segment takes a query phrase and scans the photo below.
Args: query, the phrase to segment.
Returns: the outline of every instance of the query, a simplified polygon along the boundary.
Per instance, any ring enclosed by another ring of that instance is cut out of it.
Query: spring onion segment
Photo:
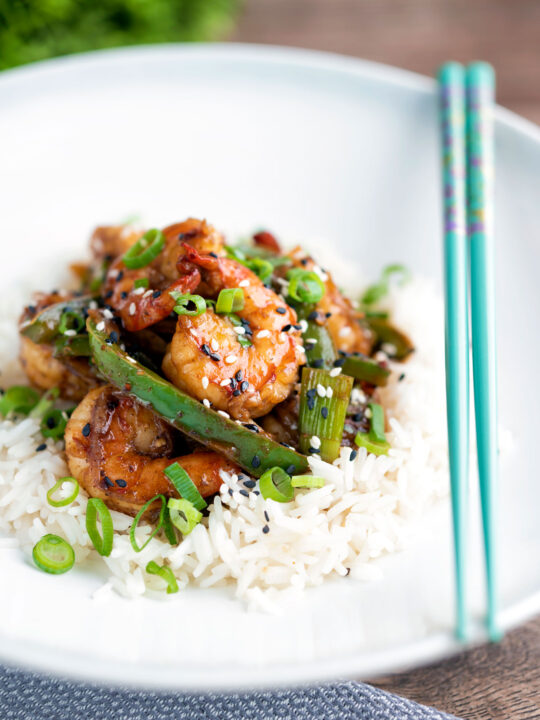
[[[187,500],[198,510],[202,510],[207,507],[207,504],[188,474],[176,461],[163,471],[175,488],[181,497]],[[172,506],[169,503],[169,508]]]
[[[32,554],[34,562],[39,569],[51,574],[62,574],[68,571],[73,567],[75,560],[75,555],[72,547],[65,539],[53,534],[46,534],[34,546]]]
[[[178,587],[177,581],[171,569],[165,566],[160,566],[154,561],[150,561],[146,566],[146,572],[150,574],[160,576],[167,584],[167,594],[172,594],[178,592],[179,588]]]
[[[292,485],[290,476],[280,467],[275,467],[266,471],[259,479],[259,488],[262,496],[266,499],[271,499],[278,502],[285,503],[290,502],[294,496],[294,490]]]
[[[322,477],[310,475],[300,475],[291,477],[291,484],[293,488],[322,488],[325,484],[325,479]]]
[[[149,286],[149,279],[145,277],[141,277],[143,278],[139,278],[134,281],[134,289],[144,288],[148,288]]]
[[[183,498],[170,498],[167,506],[172,524],[186,537],[202,519],[202,514],[195,506],[192,502]]]
[[[64,507],[70,504],[75,500],[79,493],[79,483],[74,477],[62,477],[48,491],[46,496],[49,504],[54,508]],[[59,490],[65,483],[69,483],[73,485],[73,489],[71,493],[68,497],[59,500],[55,500],[53,496],[57,490]]]
[[[53,407],[55,401],[59,396],[59,388],[55,387],[45,392],[39,401],[30,413],[30,417],[37,418],[43,418],[46,413]]]
[[[74,310],[68,309],[70,310],[64,310],[60,318],[58,329],[61,334],[73,333],[78,334],[85,326],[85,319],[83,314]]]
[[[307,322],[307,329],[303,334],[303,341],[306,354],[307,364],[311,367],[326,369],[331,369],[337,357],[333,341],[326,327],[308,319]]]
[[[166,499],[164,495],[158,494],[145,503],[135,517],[130,530],[130,542],[135,552],[140,552],[145,549],[149,543],[155,536],[163,526],[167,503]],[[139,546],[137,542],[135,533],[140,520],[149,508],[157,501],[161,501],[161,504],[158,521],[153,530],[142,546]]]
[[[220,291],[216,304],[216,312],[224,314],[238,312],[244,308],[244,294],[242,288],[227,288]]]
[[[357,433],[355,440],[355,444],[360,447],[364,447],[368,452],[377,455],[386,455],[390,447],[385,435],[384,430],[385,421],[384,418],[384,411],[381,405],[373,402],[369,402],[368,406],[371,412],[370,421],[370,429],[368,433]]]
[[[40,429],[43,437],[58,440],[64,437],[65,430],[67,425],[67,417],[65,413],[59,409],[51,408],[44,413],[40,425]]]
[[[278,466],[296,473],[302,473],[308,470],[307,459],[302,455],[274,441],[263,432],[254,432],[206,407],[159,376],[138,363],[128,360],[129,355],[116,344],[105,342],[108,337],[104,332],[97,331],[94,320],[89,320],[87,324],[93,359],[101,376],[120,389],[130,393],[149,406],[163,419],[196,441],[224,455],[256,477],[262,475],[267,469]]]
[[[0,414],[5,415],[11,412],[27,415],[37,406],[40,400],[40,396],[38,392],[32,388],[25,386],[11,386],[0,398]]]
[[[105,556],[109,556],[112,550],[114,530],[112,518],[109,510],[102,499],[96,498],[89,498],[86,513],[86,528],[89,536],[95,548],[100,555]],[[102,531],[100,535],[97,525],[98,518],[100,520]]]
[[[162,232],[157,229],[150,229],[125,253],[122,259],[125,266],[129,269],[140,269],[150,264],[161,252],[165,245],[165,238]]]
[[[325,287],[323,282],[319,276],[314,272],[296,268],[287,271],[287,279],[289,280],[288,295],[294,300],[304,303],[316,303],[321,300],[325,292]]]
[[[399,284],[403,285],[410,280],[410,271],[404,265],[398,264],[393,264],[385,267],[382,271],[379,282],[367,288],[362,297],[361,302],[363,306],[370,306],[375,304],[388,295],[390,287],[390,282],[393,275],[401,275]]]
[[[345,418],[354,381],[351,377],[344,375],[332,377],[328,371],[304,367],[302,373],[299,416],[299,440],[301,452],[310,453],[319,451],[322,459],[327,462],[332,462],[338,457],[345,423]],[[318,442],[319,447],[315,447],[313,438],[317,438]]]
[[[200,295],[184,294],[175,291],[169,293],[175,302],[174,312],[179,315],[184,315],[196,317],[206,312],[207,304],[204,298]]]

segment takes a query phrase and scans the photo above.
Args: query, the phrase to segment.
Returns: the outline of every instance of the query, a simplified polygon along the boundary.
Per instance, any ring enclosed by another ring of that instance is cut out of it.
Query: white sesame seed
[[[203,405],[208,408],[210,408],[210,401],[206,398],[205,397],[202,401]]]
[[[317,265],[314,265],[312,269],[319,277],[323,282],[327,280],[328,279],[328,275],[324,272],[324,270]]]
[[[143,297],[144,298],[148,297],[153,294],[154,291],[151,289],[147,289],[149,290],[144,291]],[[144,290],[144,288],[142,289]]]
[[[68,337],[71,337],[76,336],[77,333],[75,329],[67,329],[69,330],[65,330],[63,334]]]
[[[330,376],[332,377],[336,377],[341,374],[342,370],[340,367],[335,367],[337,368],[333,368],[329,373]]]
[[[326,397],[326,390],[321,384],[317,384],[316,388],[317,392],[318,395],[322,398]]]
[[[135,364],[136,364],[137,361],[133,358],[129,356],[127,356],[127,360],[132,363]]]
[[[109,276],[113,279],[117,277],[120,271],[117,269],[113,269],[109,272]]]
[[[327,386],[326,391],[326,396],[327,398],[331,398],[333,395],[333,391],[331,387],[329,386]]]
[[[372,417],[372,412],[371,408],[367,407],[364,412],[365,416],[365,417],[370,418]]]
[[[381,346],[381,350],[389,356],[395,356],[397,351],[397,349],[395,345],[391,343],[383,343]]]
[[[311,447],[318,449],[321,447],[321,441],[319,437],[315,435],[311,437],[310,442]]]
[[[341,337],[345,337],[351,334],[352,330],[350,326],[344,326],[340,328],[339,332],[339,336]]]
[[[227,412],[220,410],[216,411],[222,416],[228,419],[230,418],[230,416]]]
[[[104,317],[108,319],[113,319],[113,314],[107,307],[103,312]]]
[[[258,332],[256,337],[258,338],[256,339],[262,339],[268,337],[270,337],[271,334],[269,330],[267,329],[265,329]]]
[[[136,307],[135,303],[132,302],[129,307],[129,314],[130,316],[134,316],[136,312]]]
[[[96,325],[96,329],[100,332],[104,330],[105,328],[105,322],[103,321],[101,321]]]
[[[354,404],[360,404],[365,402],[366,400],[366,396],[364,392],[360,389],[358,388],[353,388],[351,395],[351,402]]]
[[[303,341],[306,343],[310,343],[309,344],[313,345],[318,343],[318,340],[314,338],[307,338]]]
[[[225,359],[225,362],[229,364],[236,362],[237,358],[237,356],[233,354],[229,354]]]
[[[215,338],[212,338],[211,342],[210,343],[211,349],[215,352],[219,349],[219,345]]]
[[[302,319],[299,323],[301,332],[304,333],[306,332],[308,328],[308,324],[306,320]]]
[[[240,335],[242,335],[246,332],[244,327],[242,326],[233,326],[233,328],[234,332]]]
[[[374,359],[378,362],[386,362],[388,361],[388,357],[385,352],[381,351],[379,351],[375,354]]]
[[[226,378],[220,382],[220,386],[223,387],[230,385],[230,379]]]
[[[204,389],[208,388],[209,382],[208,378],[205,375],[202,379],[202,386]]]
[[[244,287],[248,287],[250,284],[250,283],[248,279],[244,279],[237,285],[242,288]]]
[[[133,290],[133,294],[136,295],[141,295],[145,293],[146,292],[146,288],[144,287],[140,287]]]
[[[93,310],[97,309],[98,307],[97,301],[93,300],[89,303],[89,308]]]

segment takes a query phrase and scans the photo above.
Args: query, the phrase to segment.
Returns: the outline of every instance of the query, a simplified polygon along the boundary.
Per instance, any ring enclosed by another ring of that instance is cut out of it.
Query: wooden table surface
[[[453,59],[465,62],[475,59],[487,60],[495,66],[498,78],[498,102],[540,124],[540,0],[246,0],[246,6],[237,28],[231,39],[244,42],[257,42],[304,47],[338,52],[398,66],[429,75],[445,60]],[[380,679],[372,684],[470,720],[532,720],[540,717],[540,618],[509,634],[498,646],[484,646],[429,667]]]

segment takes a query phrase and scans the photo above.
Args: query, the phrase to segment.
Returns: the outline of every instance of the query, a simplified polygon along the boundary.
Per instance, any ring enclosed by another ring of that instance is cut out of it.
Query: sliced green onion
[[[176,303],[173,311],[179,315],[196,316],[202,315],[206,311],[207,305],[205,299],[199,295],[184,294],[174,291],[169,294],[172,296]]]
[[[178,592],[179,588],[178,587],[177,581],[170,567],[160,566],[154,561],[150,561],[146,566],[146,572],[150,574],[160,576],[167,584],[167,594],[172,594]]]
[[[110,512],[103,500],[96,498],[89,498],[86,513],[86,530],[95,548],[100,555],[105,556],[109,556],[113,546],[113,537],[114,531],[112,519]],[[100,535],[97,525],[98,517],[101,523],[102,533]]]
[[[144,288],[148,288],[149,286],[149,279],[145,277],[143,277],[135,280],[134,285],[134,289]]]
[[[12,386],[0,397],[0,414],[5,415],[11,412],[27,415],[39,403],[40,397],[39,393],[32,388],[25,386]]]
[[[391,446],[388,442],[380,443],[372,439],[369,433],[362,433],[360,432],[356,434],[354,442],[359,447],[363,447],[370,453],[377,455],[386,455]]]
[[[342,367],[343,373],[351,376],[358,380],[362,380],[378,386],[386,386],[390,374],[390,370],[383,367],[373,359],[360,355],[350,355],[345,358]]]
[[[289,283],[288,293],[291,298],[299,302],[306,303],[316,303],[321,300],[325,292],[325,287],[323,282],[319,276],[314,272],[296,268],[288,271],[287,276]]]
[[[345,422],[345,418],[354,381],[352,377],[344,375],[332,376],[329,371],[304,367],[302,371],[299,417],[299,442],[301,451],[305,453],[313,453],[319,451],[320,457],[327,462],[331,462],[338,457]]]
[[[135,552],[141,552],[149,543],[159,531],[163,525],[167,502],[164,495],[158,494],[145,503],[136,516],[130,529],[130,542]],[[154,529],[142,546],[139,547],[136,540],[135,532],[141,518],[151,505],[158,500],[161,500],[161,506],[159,514],[158,522]]]
[[[384,430],[385,422],[384,415],[384,411],[381,405],[373,402],[369,402],[368,406],[371,411],[370,426],[370,437],[377,442],[382,443],[386,443],[386,438]]]
[[[272,276],[274,268],[273,264],[268,260],[257,257],[245,262],[245,265],[257,275],[263,283],[267,283]]]
[[[58,328],[61,334],[78,334],[85,326],[85,319],[82,314],[73,310],[65,310],[61,315]]]
[[[245,333],[243,334],[237,334],[237,340],[239,344],[243,347],[248,347],[253,346],[250,337]],[[226,315],[230,321],[234,326],[239,327],[243,326],[241,319],[236,315],[232,313]]]
[[[391,276],[395,274],[401,275],[400,284],[401,286],[410,280],[410,272],[404,265],[396,264],[385,266],[382,272],[379,282],[367,288],[361,299],[362,305],[369,306],[377,303],[388,294],[390,284]]]
[[[290,476],[280,467],[275,467],[266,471],[259,479],[259,488],[262,496],[266,499],[271,499],[278,502],[285,503],[290,502],[294,496],[294,490],[292,485]]]
[[[170,519],[173,525],[186,537],[202,519],[202,514],[190,501],[183,498],[170,498],[167,505],[170,515]]]
[[[291,477],[291,484],[293,488],[322,488],[325,484],[325,480],[323,477],[308,475],[300,475]]]
[[[49,410],[53,407],[54,401],[58,398],[59,394],[59,388],[55,387],[48,390],[41,398],[37,404],[30,413],[30,417],[37,418],[41,418]]]
[[[192,481],[187,472],[176,462],[166,468],[164,472],[174,486],[181,497],[191,502],[197,510],[202,510],[207,507],[207,504],[199,492],[196,486]]]
[[[148,265],[160,254],[165,245],[165,238],[162,232],[157,229],[151,229],[146,232],[124,255],[122,259],[125,266],[129,269],[139,269]]]
[[[53,487],[51,487],[47,493],[47,500],[50,505],[55,508],[64,507],[72,503],[78,495],[79,491],[79,485],[77,480],[72,477],[63,477],[58,480]],[[54,500],[53,496],[56,491],[62,487],[64,483],[71,483],[74,487],[72,493],[67,497],[60,500]]]
[[[62,574],[68,571],[73,567],[75,560],[75,555],[72,547],[65,539],[53,534],[45,534],[36,544],[33,549],[32,555],[36,566],[47,573],[56,574]]]
[[[242,288],[228,288],[220,291],[216,305],[216,313],[228,313],[240,311],[244,308],[244,294]]]
[[[41,434],[46,438],[52,438],[56,440],[62,438],[64,435],[67,423],[67,418],[62,410],[52,408],[44,413],[40,426]]]
[[[165,509],[163,520],[163,531],[169,543],[174,546],[178,544],[178,540],[176,532],[171,520],[170,513],[167,506]]]

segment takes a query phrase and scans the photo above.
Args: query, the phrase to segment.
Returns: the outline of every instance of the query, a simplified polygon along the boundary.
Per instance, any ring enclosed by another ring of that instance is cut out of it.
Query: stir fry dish
[[[132,516],[131,543],[137,553],[159,533],[175,546],[201,522],[226,473],[244,476],[247,490],[277,503],[289,503],[299,489],[320,488],[325,479],[311,474],[308,458],[315,455],[331,464],[347,446],[353,459],[360,447],[378,456],[390,452],[379,388],[387,384],[393,364],[404,362],[414,350],[411,342],[378,307],[393,275],[406,276],[403,266],[388,266],[378,283],[368,288],[357,303],[344,296],[328,272],[300,247],[284,252],[273,234],[261,230],[248,241],[232,246],[207,222],[191,218],[159,230],[137,231],[130,226],[97,227],[90,240],[91,261],[73,266],[77,288],[37,293],[20,318],[20,360],[31,387],[12,386],[0,397],[0,413],[39,416],[44,441],[64,442],[70,477],[60,479],[46,497],[53,507],[70,505],[81,489],[87,494],[86,528],[96,550],[105,557],[111,553],[115,532],[111,510]],[[33,555],[37,566],[48,572],[63,573],[76,561],[69,542],[49,533],[36,544]],[[151,562],[146,571],[163,576],[169,593],[179,589],[171,569]],[[136,529],[140,522],[154,527],[143,547],[138,543]],[[69,483],[72,491],[58,500],[58,489]]]

